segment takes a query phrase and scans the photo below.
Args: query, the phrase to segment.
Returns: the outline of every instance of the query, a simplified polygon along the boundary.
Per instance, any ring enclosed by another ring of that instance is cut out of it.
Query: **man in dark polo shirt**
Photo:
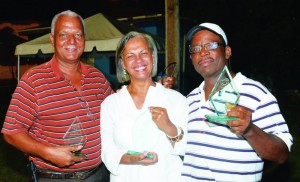
[[[18,84],[11,101],[2,130],[5,140],[12,145],[28,155],[30,159],[36,167],[35,175],[38,181],[78,181],[78,179],[85,181],[109,181],[109,173],[105,167],[101,160],[100,115],[100,105],[107,96],[113,93],[113,91],[105,77],[100,71],[93,67],[82,63],[80,59],[85,47],[85,25],[83,19],[77,14],[71,11],[65,11],[56,15],[52,21],[50,38],[55,51],[54,55],[51,60],[41,65],[36,66],[25,73]],[[81,127],[86,139],[84,144],[70,146],[65,143],[63,138],[70,126],[74,122],[80,123]],[[83,156],[73,154],[79,151]]]

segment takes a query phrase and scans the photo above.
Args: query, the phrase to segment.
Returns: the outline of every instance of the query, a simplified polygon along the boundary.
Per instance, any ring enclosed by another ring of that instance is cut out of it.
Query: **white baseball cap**
[[[227,46],[228,44],[228,43],[226,35],[222,28],[219,25],[211,23],[201,23],[201,24],[190,29],[188,33],[187,34],[186,38],[188,43],[190,43],[192,39],[192,38],[196,32],[203,30],[207,30],[212,32],[218,35]]]

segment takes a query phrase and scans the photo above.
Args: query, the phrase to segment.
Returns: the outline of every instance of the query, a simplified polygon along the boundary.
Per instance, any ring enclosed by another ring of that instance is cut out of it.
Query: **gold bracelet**
[[[173,137],[171,137],[167,135],[166,135],[170,141],[170,142],[174,142],[173,143],[181,141],[182,137],[183,139],[184,132],[181,127],[176,127],[178,132],[179,130],[180,132],[177,136]]]

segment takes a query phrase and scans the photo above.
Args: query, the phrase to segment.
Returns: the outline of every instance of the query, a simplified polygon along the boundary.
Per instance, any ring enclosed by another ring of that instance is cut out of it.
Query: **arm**
[[[65,167],[81,161],[85,159],[83,157],[79,157],[73,156],[71,152],[74,151],[78,151],[83,147],[81,146],[65,146],[53,147],[47,146],[37,141],[31,137],[28,133],[24,132],[14,134],[10,135],[8,134],[4,134],[4,138],[7,142],[23,152],[28,153],[28,154],[40,157],[60,167]]]
[[[266,133],[254,124],[250,123],[249,127],[247,132],[243,134],[243,136],[249,143],[254,149],[258,155],[265,159],[273,161],[279,163],[284,163],[288,158],[289,151],[286,145],[280,138],[275,135]]]
[[[175,147],[175,143],[176,144],[182,140],[184,136],[184,129],[186,128],[183,129],[179,126],[173,123],[169,118],[169,117],[168,113],[166,109],[161,107],[149,107],[149,109],[152,115],[152,119],[160,130],[164,132],[169,139],[170,142],[173,148]]]
[[[226,113],[229,116],[234,116],[239,117],[239,120],[231,121],[227,123],[230,128],[235,132],[245,138],[256,152],[261,158],[273,161],[279,163],[285,162],[288,158],[289,151],[287,146],[284,141],[275,135],[266,133],[261,129],[251,122],[252,112],[248,109],[244,107],[240,106],[236,106]]]
[[[158,98],[165,102],[165,108],[154,107],[150,107],[150,111],[152,112],[152,118],[153,120],[161,130],[165,132],[165,134],[171,137],[176,137],[176,142],[171,142],[173,147],[172,154],[177,155],[184,155],[186,146],[187,136],[188,109],[189,109],[186,97],[176,92],[170,90],[165,88],[167,94],[162,96],[164,98]],[[183,129],[181,132],[179,128]]]
[[[30,136],[28,132],[33,124],[34,126],[35,119],[37,116],[37,111],[35,106],[37,105],[36,96],[35,85],[27,78],[28,74],[24,74],[15,91],[12,97],[11,102],[6,115],[5,121],[3,125],[2,132],[4,135],[4,139],[10,144],[20,150],[32,156],[37,156],[43,159],[52,163],[57,166],[62,167],[68,166],[77,162],[84,160],[83,158],[76,157],[72,155],[71,151],[76,151],[82,149],[79,147],[71,147],[67,146],[61,147],[51,147],[41,143],[36,139]]]
[[[167,136],[177,136],[178,134],[176,126],[170,121],[167,110],[165,108],[159,107],[149,107],[149,109],[152,115],[152,119],[160,130],[164,132]]]

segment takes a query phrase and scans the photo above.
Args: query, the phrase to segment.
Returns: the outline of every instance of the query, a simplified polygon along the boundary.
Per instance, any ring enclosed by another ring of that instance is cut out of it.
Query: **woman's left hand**
[[[122,157],[120,163],[123,164],[138,164],[149,165],[154,164],[158,161],[158,157],[157,153],[153,152],[145,152],[138,155],[133,155],[125,153]],[[147,155],[150,154],[154,157],[152,158],[148,158]]]
[[[176,127],[170,120],[168,116],[167,110],[165,108],[159,107],[149,107],[150,112],[152,116],[152,120],[154,121],[158,128],[164,132],[168,135],[171,136],[175,136],[177,135],[177,131]]]

